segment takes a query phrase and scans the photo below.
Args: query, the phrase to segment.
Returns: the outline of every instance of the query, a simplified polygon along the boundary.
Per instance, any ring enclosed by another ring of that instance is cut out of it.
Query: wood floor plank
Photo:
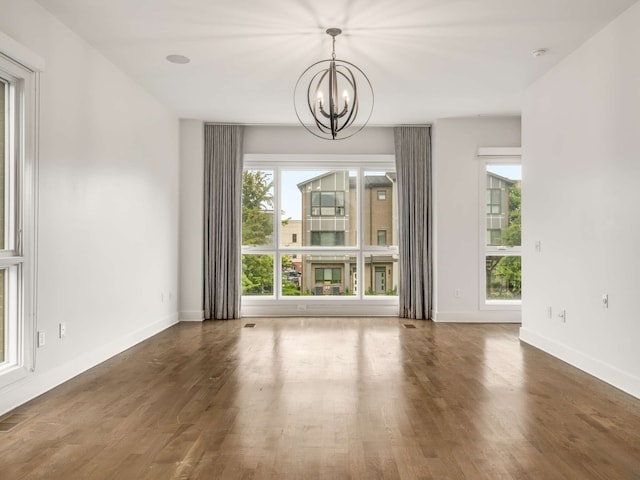
[[[401,320],[386,318],[260,318],[253,329],[243,329],[244,320],[178,325],[113,358],[0,418],[8,431],[0,431],[0,479],[134,479],[409,479],[640,480],[640,401],[521,342],[515,325],[462,325],[415,322],[417,329],[404,329]]]

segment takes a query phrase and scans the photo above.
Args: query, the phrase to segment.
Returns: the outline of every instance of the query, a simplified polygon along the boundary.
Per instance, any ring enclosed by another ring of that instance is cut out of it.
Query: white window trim
[[[17,115],[15,144],[16,174],[15,236],[12,254],[0,256],[0,266],[17,266],[16,272],[19,276],[17,292],[12,292],[15,304],[7,306],[10,313],[16,317],[15,329],[12,333],[14,343],[13,362],[3,365],[0,371],[0,389],[25,377],[35,370],[36,360],[36,317],[37,231],[37,189],[39,104],[39,73],[44,67],[44,61],[38,56],[0,32],[0,70],[15,80],[17,103],[14,107]]]
[[[241,311],[243,316],[315,316],[336,315],[397,316],[399,302],[397,296],[367,296],[359,294],[353,297],[294,296],[276,298],[275,294],[271,296],[242,297]],[[245,154],[243,168],[251,170],[267,170],[276,172],[278,170],[332,170],[359,169],[360,185],[364,185],[364,171],[395,169],[395,156],[378,154],[366,155],[313,155],[275,154]],[[398,253],[398,247],[380,247],[376,245],[360,247],[361,236],[363,231],[363,219],[358,211],[357,225],[358,245],[337,247],[301,246],[283,246],[280,240],[281,228],[276,228],[273,236],[274,246],[242,246],[242,254],[276,253],[276,266],[280,264],[282,255],[290,252],[319,255],[338,252],[345,255],[354,255],[358,257],[356,272],[364,272],[363,258],[359,254],[361,250],[367,254]],[[279,178],[276,173],[273,180],[274,188],[274,224],[279,226],[280,218]],[[282,280],[279,269],[274,268],[274,292],[280,292]],[[364,276],[357,274],[358,292],[363,292]],[[361,205],[364,201],[365,189],[360,187],[358,194]]]
[[[521,147],[482,147],[478,149],[479,168],[479,187],[478,206],[479,230],[478,234],[479,256],[479,267],[478,271],[479,285],[479,310],[490,311],[521,311],[522,300],[486,300],[486,255],[497,254],[504,256],[522,256],[522,247],[511,247],[507,250],[496,247],[486,247],[486,165],[508,165],[521,164]]]

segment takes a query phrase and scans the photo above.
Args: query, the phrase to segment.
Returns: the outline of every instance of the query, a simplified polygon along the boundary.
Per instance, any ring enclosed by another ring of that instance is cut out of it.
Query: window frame
[[[274,172],[274,240],[272,246],[241,246],[241,254],[276,253],[274,273],[274,295],[257,297],[241,296],[242,316],[278,315],[383,315],[396,316],[398,312],[398,296],[367,296],[364,292],[365,255],[385,253],[398,256],[398,245],[388,246],[366,245],[362,236],[364,221],[362,211],[355,212],[356,244],[330,247],[316,246],[285,246],[281,240],[282,229],[278,227],[281,221],[281,193],[280,184],[282,171],[334,171],[356,171],[358,178],[358,200],[360,208],[355,210],[362,210],[365,203],[365,173],[384,171],[396,171],[394,155],[339,155],[245,154],[243,170],[265,170]],[[283,256],[292,256],[293,254],[314,255],[353,255],[357,258],[354,279],[356,283],[353,295],[329,296],[291,296],[281,295],[282,287],[282,277],[280,273]]]
[[[493,165],[522,165],[520,147],[488,147],[478,149],[479,190],[478,195],[478,208],[479,228],[478,235],[479,253],[478,257],[479,305],[479,310],[502,310],[521,311],[522,299],[510,300],[487,300],[486,263],[487,256],[522,256],[522,245],[513,247],[487,245],[486,239],[487,197],[486,179],[487,167]]]
[[[38,108],[39,76],[44,64],[39,58],[5,36],[0,34],[0,76],[10,84],[10,135],[7,139],[13,144],[10,148],[11,167],[7,174],[14,183],[10,192],[12,205],[8,211],[13,218],[8,225],[11,229],[8,248],[0,252],[0,268],[7,270],[7,284],[4,289],[8,297],[5,304],[9,316],[7,354],[7,360],[0,367],[0,389],[29,375],[36,367],[36,250],[37,188],[38,126],[39,112]]]

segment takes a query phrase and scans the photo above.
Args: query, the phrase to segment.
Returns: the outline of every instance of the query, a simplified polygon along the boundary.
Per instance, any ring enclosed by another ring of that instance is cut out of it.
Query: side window
[[[522,172],[520,163],[494,163],[487,161],[482,171],[481,183],[484,188],[483,196],[486,200],[481,215],[481,225],[483,225],[483,245],[484,255],[482,261],[483,281],[483,295],[485,299],[485,305],[515,304],[520,302],[522,293],[521,268],[521,204]]]
[[[34,352],[33,341],[34,332],[32,316],[34,299],[33,279],[35,198],[35,134],[36,114],[35,104],[36,74],[22,66],[0,55],[0,387],[26,375],[33,365]]]

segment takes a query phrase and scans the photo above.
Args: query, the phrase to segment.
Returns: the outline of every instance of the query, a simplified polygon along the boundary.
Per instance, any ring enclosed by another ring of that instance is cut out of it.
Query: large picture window
[[[521,257],[521,204],[522,170],[518,158],[503,159],[499,158],[484,159],[480,182],[483,200],[481,204],[482,245],[481,276],[481,298],[483,298],[483,306],[488,308],[516,306],[520,305],[522,292]]]
[[[242,308],[244,316],[256,305],[299,311],[351,307],[356,314],[358,307],[384,304],[389,307],[384,314],[397,314],[397,287],[398,283],[396,181],[394,158],[389,156],[364,156],[356,158],[315,157],[311,163],[300,156],[246,155],[242,198],[252,200],[243,204],[243,287]]]

